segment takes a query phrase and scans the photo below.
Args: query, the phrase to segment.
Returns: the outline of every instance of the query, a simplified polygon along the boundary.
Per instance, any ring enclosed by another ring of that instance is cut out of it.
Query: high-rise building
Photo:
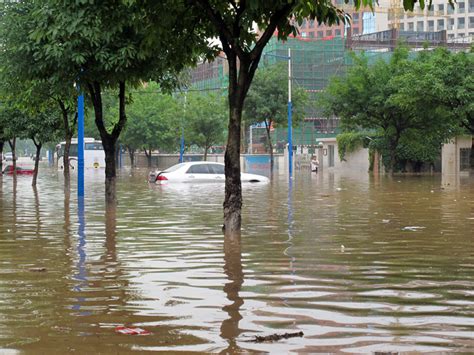
[[[299,36],[303,39],[324,39],[337,37],[344,38],[346,35],[345,27],[348,25],[341,22],[339,25],[335,25],[329,26],[323,24],[319,26],[316,20],[304,20],[299,28]],[[363,23],[362,19],[363,15],[363,11],[354,11],[352,12],[348,12],[352,19],[350,25],[352,30],[352,34],[363,34]]]
[[[448,42],[453,41],[474,42],[474,0],[460,0],[454,4],[454,8],[444,0],[434,0],[430,8],[421,9],[418,3],[415,6],[414,11],[404,11],[401,6],[401,2],[392,0],[381,0],[374,10],[374,17],[368,17],[368,22],[364,22],[364,28],[374,28],[374,32],[383,31],[393,28],[397,28],[401,31],[420,32],[437,32],[446,30]]]

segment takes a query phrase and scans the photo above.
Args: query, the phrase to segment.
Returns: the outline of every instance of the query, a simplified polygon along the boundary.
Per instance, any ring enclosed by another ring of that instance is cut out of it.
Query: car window
[[[211,173],[216,174],[225,174],[225,169],[223,165],[217,164],[210,164],[209,166]]]
[[[197,165],[193,165],[188,169],[187,174],[208,174],[212,173],[209,170],[209,164],[195,164]]]
[[[168,173],[173,172],[179,169],[185,165],[184,163],[181,163],[170,167],[167,169],[162,172],[164,173]]]

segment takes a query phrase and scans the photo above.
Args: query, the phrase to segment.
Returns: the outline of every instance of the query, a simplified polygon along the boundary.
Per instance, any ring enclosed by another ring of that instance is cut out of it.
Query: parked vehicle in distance
[[[89,168],[97,169],[101,168],[105,168],[105,152],[103,149],[101,141],[96,140],[93,138],[84,138],[84,166],[86,169]],[[77,170],[78,156],[78,142],[77,138],[72,138],[69,154],[69,163],[72,170]],[[55,159],[59,170],[63,170],[64,168],[63,164],[65,160],[63,158],[66,142],[63,141],[56,146]]]
[[[16,174],[19,175],[33,175],[34,173],[34,169],[29,169],[16,166]],[[2,173],[8,175],[13,175],[14,172],[13,165],[6,165],[3,170]]]
[[[13,156],[12,152],[8,152],[4,154],[4,160],[7,161],[13,161]],[[18,157],[14,157],[17,158],[14,160],[18,160]]]
[[[215,162],[199,161],[191,162],[180,163],[169,168],[163,171],[158,171],[150,172],[148,181],[151,183],[168,183],[172,182],[183,183],[221,182],[225,182],[225,175],[224,164]],[[245,173],[241,173],[241,182],[267,182],[270,180],[267,177],[260,175]]]

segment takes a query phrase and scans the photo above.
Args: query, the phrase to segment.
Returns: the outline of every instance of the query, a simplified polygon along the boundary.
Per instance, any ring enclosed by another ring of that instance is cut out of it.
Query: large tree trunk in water
[[[35,143],[36,151],[35,160],[34,173],[32,181],[32,186],[36,187],[38,174],[39,168],[39,163],[42,145],[43,144],[40,142],[36,143],[35,139],[33,139],[34,145]]]
[[[242,112],[245,94],[245,85],[247,81],[246,73],[249,66],[241,61],[241,65],[238,79],[237,76],[237,65],[236,56],[228,53],[229,73],[229,113],[228,136],[225,154],[225,198],[223,206],[224,208],[224,224],[223,228],[226,235],[236,232],[240,232],[241,224],[242,193],[241,182],[240,152],[241,122]]]
[[[105,173],[105,194],[106,204],[108,205],[117,203],[116,190],[116,159],[115,161],[116,144],[120,134],[126,122],[125,109],[125,82],[119,82],[119,121],[114,125],[111,134],[107,131],[103,117],[103,112],[101,92],[101,86],[99,82],[93,82],[88,84],[90,95],[93,103],[95,115],[95,122],[100,134],[105,154],[105,160],[106,164]]]
[[[241,230],[241,212],[242,202],[240,156],[240,126],[241,110],[237,107],[231,107],[230,120],[228,127],[228,137],[225,155],[225,175],[226,179],[225,190],[224,213],[224,229],[227,234]]]
[[[115,204],[117,200],[116,199],[116,171],[115,148],[116,140],[114,140],[110,137],[108,137],[104,140],[102,136],[102,143],[104,148],[105,154],[105,161],[106,165],[105,170],[105,186],[106,202],[110,204]]]

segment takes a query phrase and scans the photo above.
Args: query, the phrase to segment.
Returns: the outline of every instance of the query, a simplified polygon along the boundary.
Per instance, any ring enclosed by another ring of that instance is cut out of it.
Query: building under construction
[[[278,41],[276,37],[272,38],[265,48],[260,65],[261,67],[274,64],[278,61],[288,61],[288,49],[291,47],[292,85],[304,88],[309,96],[309,103],[305,109],[305,119],[298,127],[294,127],[293,138],[294,145],[313,147],[319,138],[337,135],[338,119],[331,117],[324,117],[317,104],[317,95],[324,90],[333,76],[343,76],[352,62],[352,51],[364,51],[373,59],[384,58],[388,59],[398,43],[403,40],[407,45],[417,48],[431,48],[441,46],[457,50],[465,50],[470,45],[466,43],[451,43],[447,41],[446,31],[432,32],[416,32],[402,31],[395,29],[369,34],[363,34],[353,35],[348,28],[345,37],[336,37],[332,36],[320,38],[290,38],[285,41]],[[192,84],[194,89],[206,91],[210,90],[227,89],[228,83],[228,74],[227,63],[224,57],[219,57],[211,63],[203,63],[192,71]],[[264,127],[253,127],[250,135],[250,127],[245,127],[246,137],[252,137],[252,143],[262,146],[257,151],[263,153],[266,134]],[[287,144],[287,127],[276,127],[272,132],[274,145],[279,151]],[[248,145],[250,138],[246,138]]]

